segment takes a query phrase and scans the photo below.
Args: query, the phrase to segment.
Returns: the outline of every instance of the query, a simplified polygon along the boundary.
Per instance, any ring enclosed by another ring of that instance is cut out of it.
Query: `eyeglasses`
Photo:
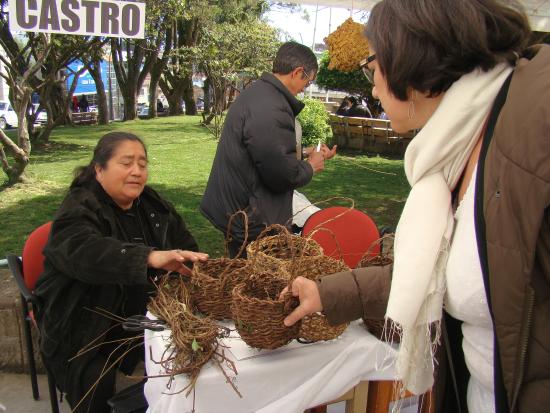
[[[369,68],[369,63],[370,63],[376,59],[376,54],[372,54],[374,55],[369,56],[361,61],[360,63],[360,67],[363,73],[369,82],[374,85],[374,70]]]
[[[305,87],[306,88],[308,87],[313,83],[314,79],[310,79],[312,78],[306,73],[308,72],[304,71],[306,70],[302,68],[302,71],[305,76],[308,80],[308,81]]]

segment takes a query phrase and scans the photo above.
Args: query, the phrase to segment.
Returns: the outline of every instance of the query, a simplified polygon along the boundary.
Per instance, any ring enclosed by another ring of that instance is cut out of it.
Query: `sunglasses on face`
[[[374,85],[374,70],[369,68],[369,64],[376,59],[376,54],[372,54],[374,55],[369,56],[361,61],[360,63],[360,67],[363,73],[369,82]]]

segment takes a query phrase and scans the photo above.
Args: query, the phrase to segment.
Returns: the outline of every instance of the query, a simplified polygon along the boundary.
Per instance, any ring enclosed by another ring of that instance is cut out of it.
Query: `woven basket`
[[[286,231],[279,234],[262,237],[254,241],[247,246],[248,259],[254,267],[260,269],[273,268],[277,268],[294,258],[308,256],[320,256],[323,254],[322,249],[318,243],[312,239],[290,234]]]
[[[324,255],[316,257],[302,257],[294,260],[288,264],[289,272],[292,278],[300,276],[316,281],[319,277],[343,271],[350,271],[349,267],[342,261]],[[325,315],[317,313],[303,318],[301,327],[299,333],[299,337],[305,340],[313,342],[334,339],[343,333],[349,324],[347,323],[331,326],[328,322]]]
[[[375,241],[373,243],[367,252],[363,256],[358,265],[357,268],[362,268],[374,266],[385,266],[393,263],[393,244],[394,238],[393,234],[387,234]],[[363,320],[365,326],[368,331],[380,340],[397,343],[400,343],[400,331],[384,331],[385,321],[384,319],[364,319]],[[374,256],[370,253],[372,246],[380,243],[383,247],[380,254]]]
[[[298,300],[287,293],[284,299],[279,299],[279,295],[283,288],[288,285],[288,276],[282,278],[272,273],[259,273],[254,275],[246,281],[233,288],[231,309],[236,328],[242,338],[249,346],[264,349],[273,349],[285,345],[293,339],[298,337],[300,322],[288,328],[283,323],[284,318],[298,305]]]
[[[192,277],[191,277],[193,288],[193,300],[194,304],[199,311],[218,320],[231,318],[231,292],[236,285],[244,281],[249,274],[249,268],[246,267],[247,261],[243,259],[218,258],[209,260],[205,262],[198,262],[194,264]]]

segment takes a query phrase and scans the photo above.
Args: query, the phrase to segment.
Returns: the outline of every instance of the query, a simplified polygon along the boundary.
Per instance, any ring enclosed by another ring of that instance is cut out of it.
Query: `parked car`
[[[204,109],[204,102],[203,98],[200,98],[200,97],[196,99],[196,109],[200,111],[203,111]]]
[[[137,116],[141,119],[147,118],[148,116],[149,111],[149,107],[145,105],[142,106],[137,108]]]
[[[18,118],[10,103],[5,101],[0,101],[0,129],[4,130],[5,129],[11,127],[16,127],[18,123]]]
[[[40,112],[38,112],[39,108],[39,104],[37,103],[33,103],[32,106],[32,111],[34,111],[34,113],[38,113],[34,124],[36,126],[43,125],[47,123],[47,113],[45,109],[40,110]]]

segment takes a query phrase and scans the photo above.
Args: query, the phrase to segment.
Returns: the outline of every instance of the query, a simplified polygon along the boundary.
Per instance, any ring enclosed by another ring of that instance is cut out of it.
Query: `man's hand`
[[[313,313],[321,311],[323,309],[318,288],[316,282],[303,277],[298,277],[292,282],[291,291],[292,295],[299,298],[300,304],[294,311],[285,318],[284,322],[285,326],[291,326],[304,317]],[[288,286],[281,292],[280,297],[282,297],[288,290]]]
[[[323,155],[326,161],[327,160],[331,159],[336,155],[337,149],[337,145],[334,145],[332,149],[329,148],[326,144],[322,144],[320,151]]]
[[[160,251],[153,251],[149,254],[147,263],[148,267],[169,271],[173,271],[190,275],[190,271],[188,267],[184,265],[184,262],[189,262],[206,261],[208,258],[208,254],[203,253],[176,249],[178,250]]]
[[[312,166],[313,170],[314,173],[321,172],[324,168],[324,161],[325,159],[322,152],[312,151],[309,155],[307,159],[307,162]]]

